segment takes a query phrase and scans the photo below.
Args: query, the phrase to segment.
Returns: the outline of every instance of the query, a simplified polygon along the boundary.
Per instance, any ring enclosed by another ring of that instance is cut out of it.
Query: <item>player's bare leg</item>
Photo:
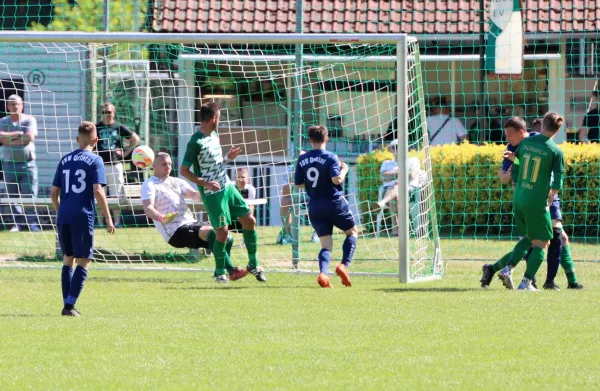
[[[253,215],[250,213],[237,219],[241,223],[243,230],[243,236],[249,260],[246,270],[250,273],[254,275],[258,282],[266,282],[267,279],[264,273],[264,269],[258,265],[257,252],[258,241],[256,229],[256,220]]]
[[[342,262],[338,265],[336,269],[336,273],[340,278],[343,285],[348,287],[352,287],[349,276],[348,267],[354,255],[356,248],[357,234],[357,230],[355,226],[350,229],[346,231],[345,230],[346,238],[343,245],[343,255]]]
[[[376,202],[373,209],[377,210],[385,208],[386,205],[391,201],[398,198],[398,185],[394,185],[391,189],[387,190],[382,199],[382,200]]]
[[[317,281],[320,286],[324,288],[333,288],[330,281],[327,271],[330,260],[332,248],[333,248],[333,240],[331,235],[328,235],[319,237],[321,245],[321,250],[319,254],[319,265],[320,273],[318,277]]]

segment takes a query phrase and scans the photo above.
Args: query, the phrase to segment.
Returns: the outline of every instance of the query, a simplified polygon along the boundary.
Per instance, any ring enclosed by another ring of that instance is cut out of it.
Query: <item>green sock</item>
[[[577,279],[575,271],[575,266],[571,256],[570,249],[568,245],[562,247],[561,258],[560,263],[566,273],[567,279],[569,283],[577,283]]]
[[[233,245],[233,238],[229,235],[225,244],[225,268],[229,274],[235,269],[231,261],[230,255],[231,253],[231,249]],[[216,233],[214,229],[208,232],[207,240],[209,247],[214,253],[214,247],[216,240]]]
[[[530,240],[525,237],[520,240],[516,245],[509,259],[509,263],[513,268],[516,267],[526,254],[529,249],[532,245]]]
[[[492,270],[495,272],[497,272],[502,269],[507,265],[509,260],[512,253],[513,252],[508,252],[510,253],[505,254],[502,258],[492,265]]]
[[[248,257],[249,261],[248,266],[252,268],[258,266],[257,255],[257,234],[256,230],[247,230],[243,229],[243,237],[246,248],[248,253]]]
[[[231,249],[233,245],[234,241],[233,237],[229,235],[225,244],[225,267],[228,273],[231,274],[234,270],[235,268],[231,260]]]
[[[526,264],[527,264],[525,273],[525,277],[531,280],[533,280],[543,261],[545,257],[545,253],[543,249],[539,247],[533,247],[532,251],[527,260]]]
[[[208,247],[211,251],[213,250],[216,239],[216,233],[214,229],[212,229],[212,230],[208,232],[207,239]]]
[[[213,252],[215,259],[216,268],[215,271],[215,275],[218,276],[225,274],[226,255],[225,248],[226,243],[215,241],[213,248]]]

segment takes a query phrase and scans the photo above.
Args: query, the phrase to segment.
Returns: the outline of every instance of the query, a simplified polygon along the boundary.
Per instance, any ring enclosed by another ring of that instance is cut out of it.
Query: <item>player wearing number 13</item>
[[[90,262],[93,258],[95,209],[94,198],[96,199],[107,221],[107,229],[108,233],[114,233],[114,227],[103,188],[106,184],[106,178],[103,160],[98,156],[91,152],[98,141],[96,126],[90,122],[83,122],[79,125],[77,140],[79,144],[79,148],[63,157],[58,164],[52,185],[51,196],[54,207],[57,212],[57,227],[59,240],[64,262],[62,270],[62,288],[64,307],[61,315],[68,316],[80,316],[74,306],[83,288]],[[73,273],[75,261],[78,266]]]
[[[563,118],[556,113],[549,112],[544,116],[541,134],[526,138],[521,142],[517,150],[515,164],[511,174],[517,179],[513,201],[514,212],[517,232],[525,237],[515,246],[508,265],[500,274],[507,274],[514,268],[523,257],[531,245],[534,245],[528,260],[524,279],[518,289],[535,290],[531,282],[534,278],[544,258],[544,252],[553,236],[552,225],[549,207],[562,186],[564,167],[563,151],[551,140],[563,124]]]
[[[357,235],[354,218],[347,202],[343,195],[342,185],[348,171],[348,166],[344,163],[339,163],[336,155],[325,150],[328,139],[328,129],[323,126],[310,126],[307,130],[309,141],[314,149],[299,156],[296,167],[295,176],[295,186],[305,189],[309,198],[308,209],[310,221],[320,240],[322,248],[318,256],[320,272],[318,279],[319,285],[324,288],[330,288],[331,284],[327,274],[333,246],[332,235],[334,226],[345,232],[346,238],[342,246],[343,254],[341,263],[337,266],[336,271],[344,286],[351,286],[347,269],[356,249]]]

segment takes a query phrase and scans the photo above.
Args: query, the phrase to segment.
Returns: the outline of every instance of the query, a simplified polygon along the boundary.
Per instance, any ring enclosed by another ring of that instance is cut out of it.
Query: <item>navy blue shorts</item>
[[[552,203],[549,208],[550,215],[552,220],[557,220],[562,221],[562,215],[560,209],[560,201],[558,195],[556,195]]]
[[[347,231],[355,226],[355,221],[350,209],[348,202],[343,198],[329,201],[311,200],[308,205],[308,212],[311,223],[316,232],[319,237],[332,235],[334,226],[343,231]]]
[[[59,241],[62,253],[65,256],[72,256],[76,258],[82,258],[93,259],[94,237],[94,230],[87,225],[63,224],[57,224]]]

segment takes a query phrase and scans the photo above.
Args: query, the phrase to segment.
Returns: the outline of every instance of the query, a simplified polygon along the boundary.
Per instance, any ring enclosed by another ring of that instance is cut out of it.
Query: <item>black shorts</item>
[[[174,233],[169,240],[168,244],[176,248],[191,248],[195,249],[202,248],[209,249],[208,242],[203,240],[199,237],[199,233],[200,229],[203,225],[199,223],[194,224],[180,226]]]

